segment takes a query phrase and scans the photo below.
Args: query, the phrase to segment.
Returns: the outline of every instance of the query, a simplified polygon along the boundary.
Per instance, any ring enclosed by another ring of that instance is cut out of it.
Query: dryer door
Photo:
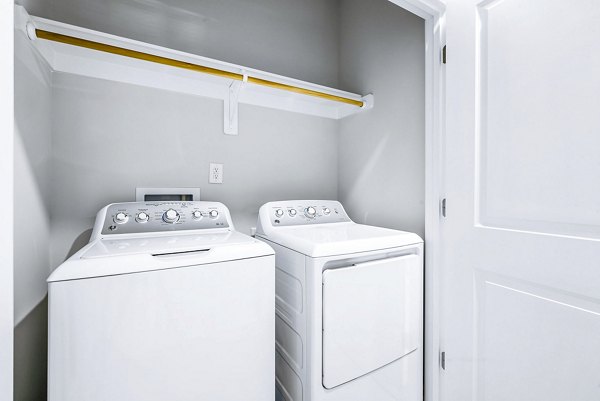
[[[420,347],[421,343],[422,283],[422,255],[409,254],[404,256],[353,265],[348,267],[325,270],[323,276],[323,386],[330,389],[366,374],[398,359]]]

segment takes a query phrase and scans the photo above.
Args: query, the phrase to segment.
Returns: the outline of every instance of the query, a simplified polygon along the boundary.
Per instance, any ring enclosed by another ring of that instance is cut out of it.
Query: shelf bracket
[[[369,94],[364,96],[363,96],[361,100],[364,102],[362,108],[364,110],[368,110],[373,108],[374,106],[374,96],[373,94]]]
[[[229,86],[226,98],[224,100],[224,133],[228,135],[238,135],[238,123],[239,97],[241,90],[247,81],[248,76],[244,72],[242,81],[233,80]]]

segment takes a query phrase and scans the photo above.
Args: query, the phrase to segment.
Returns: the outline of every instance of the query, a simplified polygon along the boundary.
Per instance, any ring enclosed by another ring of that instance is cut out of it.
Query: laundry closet
[[[413,232],[425,237],[425,21],[387,0],[231,1],[56,1],[17,0],[15,40],[15,213],[25,224],[15,225],[15,287],[15,401],[46,399],[47,339],[47,278],[54,269],[89,241],[96,212],[109,203],[134,201],[136,188],[199,188],[201,200],[219,201],[228,206],[237,230],[252,235],[260,206],[269,201],[291,199],[339,200],[355,222]],[[210,68],[235,72],[243,77],[234,86],[222,77],[162,64],[138,68],[148,62],[119,56],[55,41],[29,30],[27,24],[31,16],[40,30],[59,30],[90,39],[103,38],[117,44],[135,40],[149,45],[142,52],[161,46],[160,55],[193,63],[195,56],[207,57]],[[222,183],[209,183],[210,163],[222,164]],[[282,84],[277,86],[252,83],[252,77]]]

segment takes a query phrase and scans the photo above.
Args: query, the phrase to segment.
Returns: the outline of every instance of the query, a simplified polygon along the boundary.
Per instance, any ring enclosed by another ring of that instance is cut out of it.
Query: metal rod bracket
[[[370,94],[363,96],[362,99],[361,99],[363,103],[362,109],[366,110],[371,109],[374,107],[374,96],[373,94]]]

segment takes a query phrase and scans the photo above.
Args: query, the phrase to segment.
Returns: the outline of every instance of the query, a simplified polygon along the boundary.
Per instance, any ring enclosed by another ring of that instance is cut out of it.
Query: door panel
[[[600,369],[600,360],[597,353],[589,351],[600,349],[600,336],[591,333],[600,333],[600,305],[582,297],[529,283],[476,271],[475,280],[477,299],[475,315],[475,359],[476,363],[475,384],[478,391],[477,400],[503,401],[516,399],[520,401],[561,400],[595,400],[598,395],[598,373]],[[571,398],[575,392],[580,398]],[[582,336],[582,332],[592,334]]]
[[[599,190],[590,191],[590,182],[600,182],[600,172],[596,153],[580,151],[597,146],[600,127],[600,79],[594,79],[600,69],[600,58],[589,53],[597,49],[600,36],[600,8],[595,0],[568,2],[561,0],[496,0],[477,4],[479,31],[477,39],[480,82],[478,107],[480,155],[479,205],[481,221],[487,225],[525,229],[533,231],[576,234],[598,237],[600,233],[600,208],[598,202]]]
[[[446,353],[446,368],[441,375],[441,400],[499,401],[503,400],[586,401],[600,400],[600,265],[600,112],[600,2],[593,0],[562,1],[554,0],[455,1],[448,1],[447,20],[448,63],[446,67],[447,88],[446,177],[447,216],[442,226],[443,245],[441,281],[442,316],[441,347]]]
[[[323,385],[327,388],[332,388],[366,374],[398,359],[420,347],[422,286],[422,265],[420,256],[414,254],[394,258],[358,264],[349,267],[326,270],[323,274]]]

